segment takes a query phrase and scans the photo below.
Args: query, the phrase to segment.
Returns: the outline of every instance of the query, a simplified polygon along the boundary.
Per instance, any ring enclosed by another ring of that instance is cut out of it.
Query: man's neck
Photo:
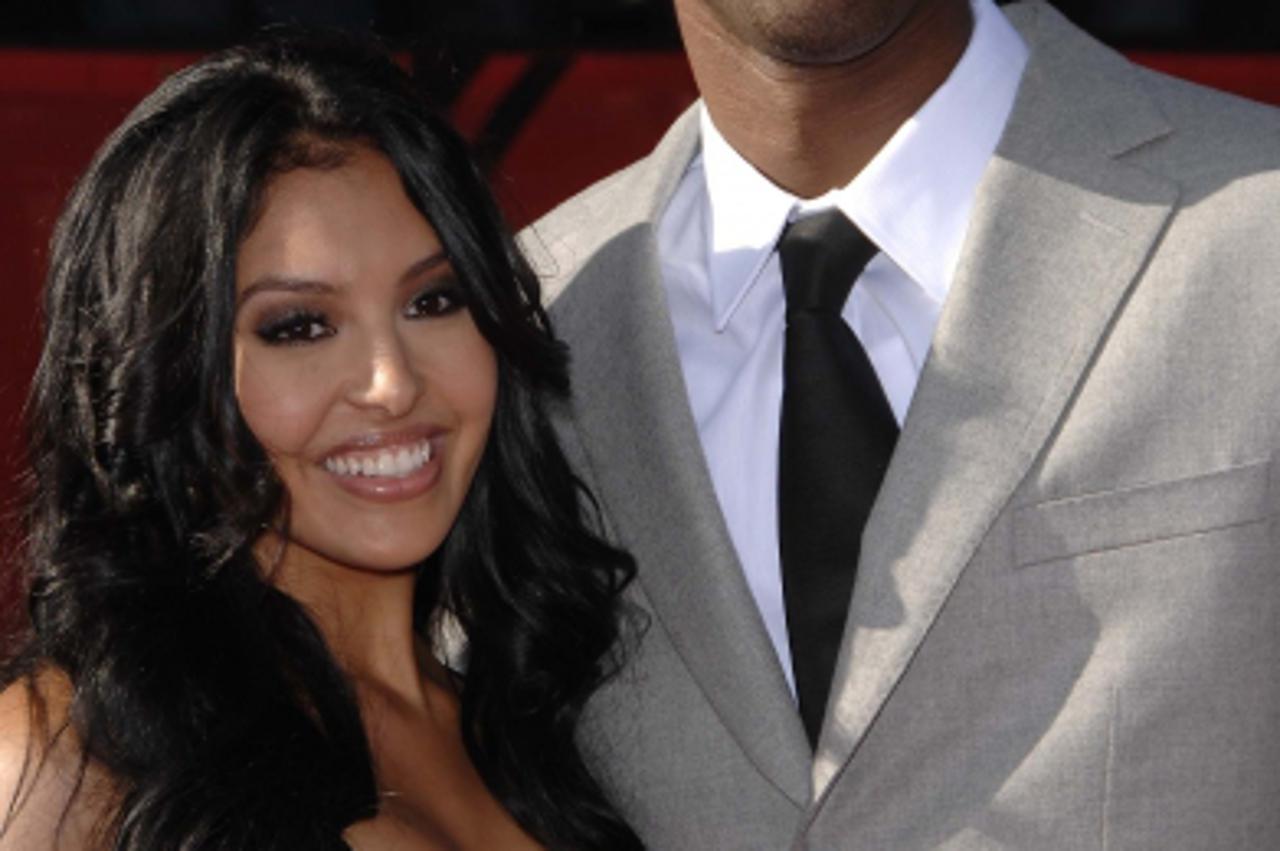
[[[949,75],[963,53],[974,27],[969,0],[926,0],[889,40],[869,53],[850,62],[832,65],[791,65],[753,51],[735,39],[698,3],[681,15],[682,30],[693,71],[704,100],[718,129],[736,150],[774,183],[802,198],[815,197],[852,180],[910,116],[914,114]]]

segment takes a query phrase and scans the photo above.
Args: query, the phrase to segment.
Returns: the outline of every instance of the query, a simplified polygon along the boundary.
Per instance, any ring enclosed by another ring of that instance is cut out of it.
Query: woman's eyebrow
[[[400,282],[403,284],[441,266],[448,266],[449,259],[445,251],[441,249],[419,260],[408,267],[401,277]]]
[[[237,310],[254,295],[264,291],[272,291],[329,295],[335,293],[338,289],[335,285],[322,281],[310,279],[285,277],[272,275],[267,275],[257,279],[242,290],[237,297],[236,302]]]
[[[336,293],[339,288],[333,284],[320,280],[273,275],[266,275],[256,279],[239,293],[236,300],[237,310],[254,295],[266,291],[328,295]],[[401,284],[418,277],[441,266],[447,266],[449,262],[447,254],[443,250],[439,250],[411,264],[401,276]]]

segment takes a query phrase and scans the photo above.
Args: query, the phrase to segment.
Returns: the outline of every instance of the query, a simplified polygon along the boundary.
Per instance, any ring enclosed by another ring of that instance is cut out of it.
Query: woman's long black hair
[[[554,440],[542,401],[567,395],[566,352],[548,328],[535,277],[519,254],[461,140],[422,104],[407,76],[378,49],[339,38],[279,33],[207,59],[167,79],[109,138],[75,189],[55,232],[45,299],[45,341],[28,406],[31,478],[26,522],[30,633],[24,652],[9,664],[10,679],[56,666],[74,685],[69,719],[88,759],[108,769],[121,793],[108,841],[119,850],[336,848],[343,828],[376,812],[378,797],[369,748],[351,687],[304,609],[265,580],[252,548],[264,527],[287,511],[287,497],[238,411],[231,377],[235,258],[272,176],[293,167],[335,167],[351,145],[371,145],[396,166],[410,199],[433,226],[452,261],[476,324],[497,353],[500,384],[490,439],[455,527],[421,571],[415,609],[420,630],[437,611],[449,611],[468,637],[467,670],[461,686],[462,729],[467,749],[490,789],[530,834],[554,849],[626,849],[640,846],[584,763],[573,738],[583,703],[617,665],[622,589],[635,571],[631,560],[592,533],[591,505]]]

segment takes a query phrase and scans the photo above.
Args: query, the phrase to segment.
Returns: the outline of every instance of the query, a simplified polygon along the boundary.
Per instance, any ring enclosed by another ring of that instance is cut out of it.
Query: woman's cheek
[[[312,366],[298,363],[264,363],[265,358],[245,354],[237,359],[237,397],[245,422],[264,449],[275,455],[293,455],[302,453],[323,419],[328,395],[320,384],[318,373]],[[271,360],[290,360],[286,358],[271,358]]]

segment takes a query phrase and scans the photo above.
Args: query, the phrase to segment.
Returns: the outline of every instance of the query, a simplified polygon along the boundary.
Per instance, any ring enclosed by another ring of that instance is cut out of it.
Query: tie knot
[[[840,313],[854,282],[878,250],[840,210],[833,209],[793,222],[785,228],[778,245],[787,309],[789,313],[799,311]]]

